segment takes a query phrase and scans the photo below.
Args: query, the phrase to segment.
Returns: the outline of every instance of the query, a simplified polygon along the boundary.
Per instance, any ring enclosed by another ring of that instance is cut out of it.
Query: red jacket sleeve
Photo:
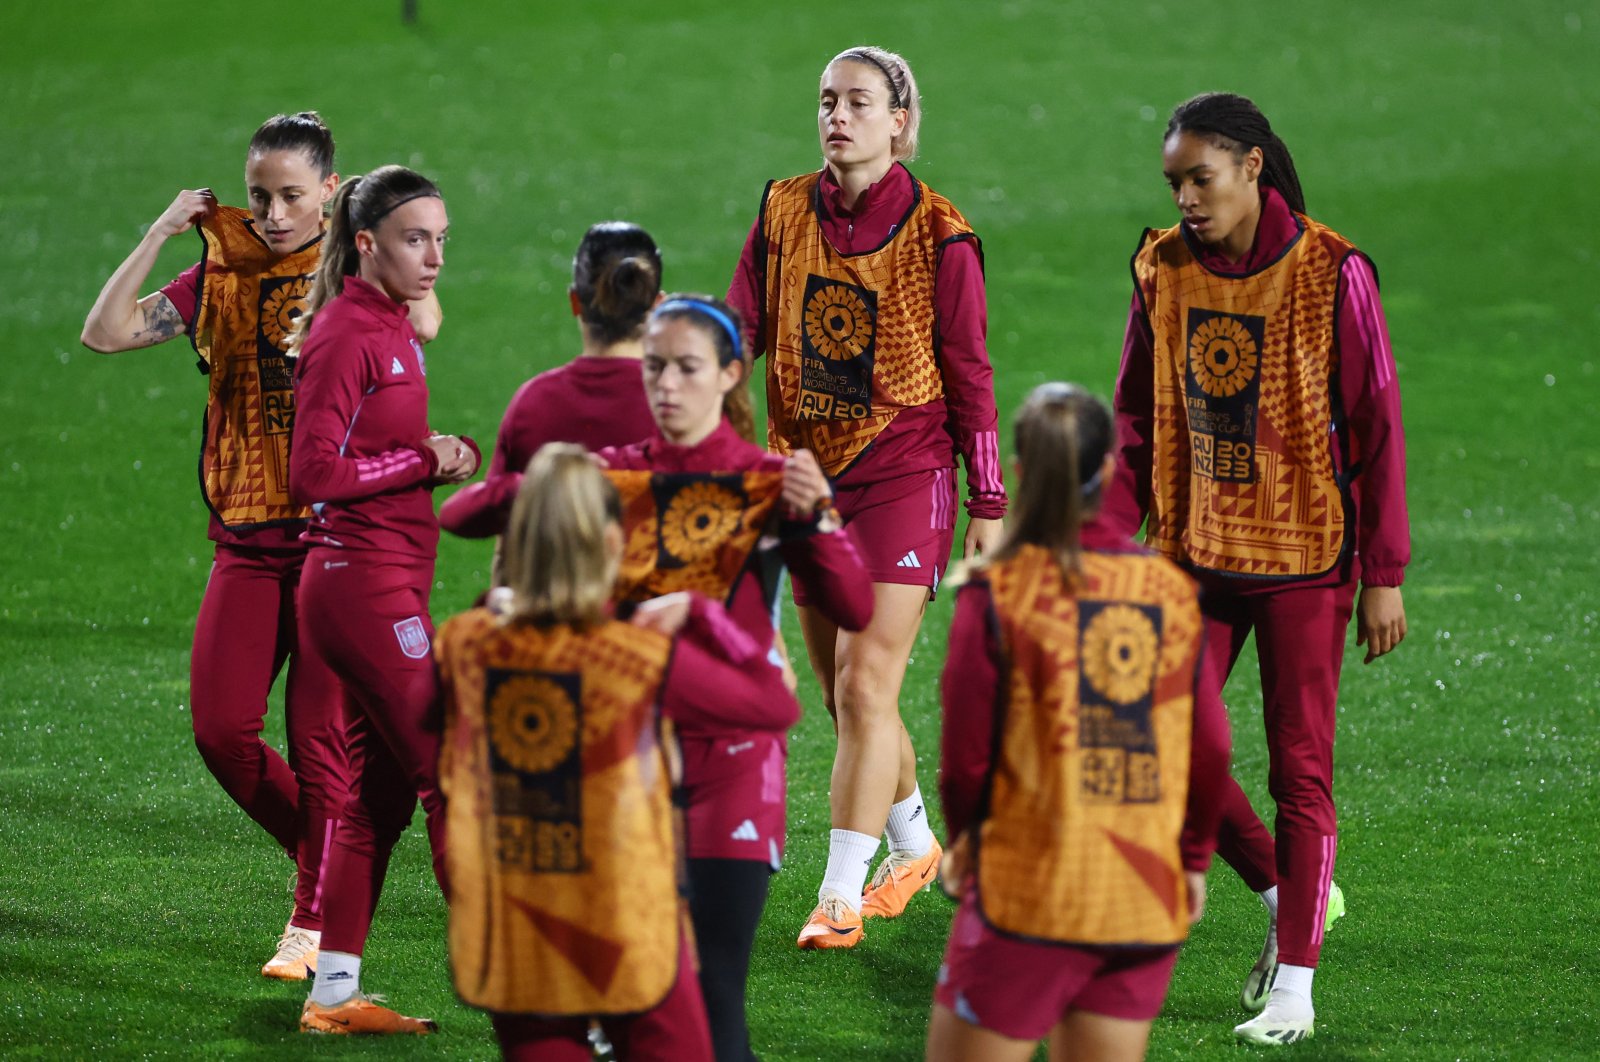
[[[1230,726],[1210,658],[1202,645],[1197,671],[1190,754],[1189,783],[1185,820],[1180,836],[1180,853],[1185,870],[1204,871],[1209,867],[1216,844],[1222,812],[1222,799],[1227,782],[1231,749]]]
[[[510,509],[521,486],[522,474],[518,472],[496,475],[491,472],[485,481],[464,487],[445,500],[439,511],[440,526],[446,530],[463,538],[486,538],[504,533],[509,521]]]
[[[1362,583],[1373,586],[1400,586],[1410,555],[1409,521],[1405,489],[1405,446],[1396,368],[1373,270],[1365,258],[1356,253],[1346,260],[1342,269],[1341,300],[1337,313],[1341,397],[1346,414],[1351,444],[1349,457],[1356,470],[1352,485],[1357,509],[1356,547],[1361,560]]]
[[[198,304],[200,280],[200,263],[197,262],[160,289],[160,293],[168,299],[187,327],[192,326]]]
[[[942,716],[941,764],[939,790],[949,837],[952,841],[972,825],[993,760],[996,726],[1004,701],[1002,652],[992,622],[988,584],[976,581],[958,590],[941,684]]]
[[[735,624],[720,605],[695,594],[688,621],[677,638],[662,693],[662,711],[685,733],[703,733],[727,730],[784,732],[799,720],[799,704],[784,685],[781,670],[770,662],[765,648]]]
[[[998,419],[994,395],[993,374],[986,347],[987,313],[982,265],[972,240],[960,240],[946,245],[940,252],[934,292],[939,361],[944,380],[951,432],[966,468],[968,493],[966,507],[970,517],[997,520],[1005,515],[1007,500],[999,458]]]
[[[742,251],[740,259],[726,294],[725,302],[738,312],[743,321],[745,346],[754,358],[764,354],[764,340],[760,333],[760,317],[765,300],[764,279],[764,263],[758,253],[761,249],[760,216],[752,224]]]
[[[1113,402],[1116,426],[1116,473],[1104,495],[1099,518],[1106,527],[1124,538],[1134,538],[1146,518],[1150,498],[1154,412],[1153,335],[1147,319],[1135,294],[1126,322],[1123,348]]]
[[[849,532],[841,528],[831,532],[812,531],[792,537],[785,535],[781,549],[785,563],[806,588],[822,615],[841,629],[853,632],[864,630],[873,615],[875,602],[871,577],[864,567]]]
[[[341,452],[370,381],[377,376],[370,369],[368,356],[356,340],[333,335],[318,343],[313,335],[299,361],[295,386],[296,413],[291,446],[290,491],[300,505],[342,501],[374,496],[431,480],[438,468],[432,450],[420,443],[361,458],[349,457]]]

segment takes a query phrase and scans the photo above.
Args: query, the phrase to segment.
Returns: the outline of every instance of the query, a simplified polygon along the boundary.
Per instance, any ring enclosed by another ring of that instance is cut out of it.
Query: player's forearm
[[[113,353],[154,345],[182,332],[184,324],[169,300],[158,294],[141,303],[140,290],[148,278],[166,238],[153,227],[105,283],[86,319],[80,337],[85,346],[100,353]]]

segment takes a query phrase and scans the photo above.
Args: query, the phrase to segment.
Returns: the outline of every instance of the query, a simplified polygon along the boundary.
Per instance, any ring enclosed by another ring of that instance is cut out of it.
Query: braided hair
[[[1262,151],[1264,165],[1260,177],[1261,184],[1277,190],[1291,209],[1298,213],[1306,213],[1303,194],[1291,154],[1285,144],[1273,131],[1267,118],[1251,100],[1236,94],[1215,92],[1198,95],[1175,107],[1167,126],[1164,141],[1181,132],[1192,133],[1241,159],[1254,146]]]

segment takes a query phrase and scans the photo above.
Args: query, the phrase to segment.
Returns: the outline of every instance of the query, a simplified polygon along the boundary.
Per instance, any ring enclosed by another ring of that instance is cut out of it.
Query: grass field
[[[345,174],[401,160],[439,179],[452,212],[444,333],[430,353],[435,425],[489,440],[516,384],[577,351],[563,293],[575,242],[591,221],[620,216],[645,224],[666,250],[669,288],[722,291],[765,180],[814,167],[813,85],[828,55],[865,39],[903,50],[919,72],[927,108],[918,174],[958,203],[986,240],[992,355],[1003,419],[1036,381],[1072,377],[1109,394],[1129,294],[1127,259],[1141,228],[1173,218],[1158,167],[1160,127],[1175,101],[1225,87],[1257,98],[1295,154],[1312,212],[1358,242],[1378,263],[1405,396],[1415,557],[1405,592],[1412,635],[1392,658],[1345,672],[1339,735],[1340,879],[1352,912],[1329,936],[1317,985],[1318,1037],[1292,1050],[1305,1059],[1600,1059],[1600,784],[1600,388],[1595,343],[1600,307],[1591,188],[1600,169],[1600,6],[1591,0],[1333,5],[949,2],[823,10],[714,3],[549,5],[423,0],[418,24],[401,26],[395,0],[246,9],[181,0],[154,6],[66,0],[8,7],[0,40],[0,355],[10,382],[0,396],[0,787],[0,1054],[17,1057],[491,1057],[487,1022],[454,1001],[445,968],[442,907],[417,828],[402,843],[366,958],[368,986],[443,1022],[444,1035],[408,1044],[306,1040],[292,1031],[302,992],[255,976],[289,908],[289,865],[210,779],[193,748],[186,699],[188,642],[210,555],[193,471],[204,386],[183,343],[107,361],[78,346],[78,328],[101,283],[180,187],[210,186],[237,203],[248,133],[269,113],[316,106],[335,129]],[[767,1059],[917,1058],[951,905],[931,895],[847,954],[801,954],[792,947],[822,869],[832,734],[808,681],[808,714],[792,739],[790,864],[775,882],[750,984],[756,1048]],[[1184,954],[1150,1053],[1156,1059],[1235,1058],[1236,991],[1264,930],[1261,906],[1219,863],[1207,915]],[[941,596],[926,620],[902,703],[934,791],[937,683],[950,601]],[[1239,778],[1265,801],[1259,694],[1248,657],[1229,689]],[[443,543],[434,616],[462,608],[483,584],[489,557],[480,543]],[[198,240],[169,245],[152,286],[192,262]]]

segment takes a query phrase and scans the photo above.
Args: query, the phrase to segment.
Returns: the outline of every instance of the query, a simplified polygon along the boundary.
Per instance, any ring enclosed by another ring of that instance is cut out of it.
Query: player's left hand
[[[963,896],[964,882],[969,869],[970,845],[970,834],[964,831],[945,850],[940,862],[939,879],[941,889],[949,898],[958,900]]]
[[[1195,871],[1185,870],[1185,877],[1188,885],[1189,903],[1189,925],[1195,925],[1203,915],[1206,902],[1206,874],[1202,871]]]
[[[630,620],[633,625],[652,630],[670,636],[676,635],[686,624],[691,610],[692,600],[688,592],[678,591],[644,601],[637,606]]]
[[[795,517],[808,517],[832,498],[831,486],[813,454],[806,450],[799,450],[784,460],[781,499],[786,511]]]
[[[1398,586],[1362,586],[1357,603],[1357,646],[1366,645],[1367,650],[1363,663],[1368,664],[1397,647],[1407,634],[1407,626],[1401,590]]]
[[[963,544],[963,560],[969,560],[978,555],[988,555],[998,548],[1004,527],[1003,521],[999,519],[989,519],[971,518],[968,523]]]

